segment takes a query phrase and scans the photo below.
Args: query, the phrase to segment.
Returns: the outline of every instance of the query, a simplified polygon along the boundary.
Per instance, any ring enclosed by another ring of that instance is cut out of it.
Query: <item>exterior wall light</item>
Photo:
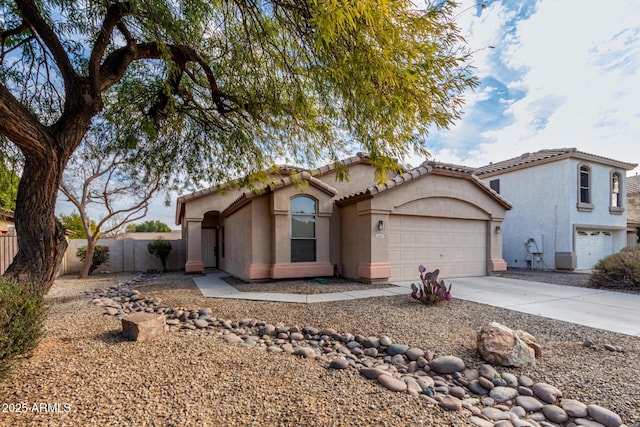
[[[377,227],[379,231],[381,231],[385,229],[385,224],[383,220],[379,220],[378,223]]]
[[[499,225],[495,227],[495,234],[501,234],[501,225],[500,227]]]

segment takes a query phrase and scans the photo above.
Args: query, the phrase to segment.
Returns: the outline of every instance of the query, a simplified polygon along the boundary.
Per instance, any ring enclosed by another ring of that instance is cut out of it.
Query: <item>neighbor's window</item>
[[[491,180],[489,184],[490,184],[490,188],[496,192],[496,193],[500,194],[500,180],[498,179],[493,179],[495,180]]]
[[[290,204],[291,222],[291,262],[316,262],[316,201],[309,197],[303,196],[299,196],[292,199]]]
[[[621,207],[621,203],[620,180],[620,175],[618,172],[614,172],[611,177],[611,207]]]
[[[591,172],[589,166],[580,166],[579,173],[579,203],[591,204]]]

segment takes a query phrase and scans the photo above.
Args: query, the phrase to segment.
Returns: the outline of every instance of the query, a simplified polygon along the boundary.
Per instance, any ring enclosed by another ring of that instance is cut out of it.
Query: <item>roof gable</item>
[[[419,166],[382,184],[374,185],[366,189],[348,195],[335,201],[337,205],[342,206],[373,197],[384,192],[392,190],[427,175],[443,175],[452,176],[469,180],[496,200],[506,208],[511,210],[512,204],[492,189],[472,173],[474,169],[464,166],[442,163],[431,161],[425,161]]]
[[[619,169],[630,170],[636,167],[637,165],[583,152],[579,151],[575,148],[561,148],[557,149],[544,149],[531,153],[525,153],[519,156],[499,162],[486,165],[476,169],[473,173],[478,176],[484,177],[499,174],[510,171],[537,166],[551,162],[572,158],[608,165]]]

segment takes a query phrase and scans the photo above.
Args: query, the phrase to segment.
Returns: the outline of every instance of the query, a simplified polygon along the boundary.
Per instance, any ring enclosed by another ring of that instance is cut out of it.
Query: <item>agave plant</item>
[[[432,272],[427,272],[425,266],[421,265],[418,267],[420,274],[421,284],[417,285],[413,283],[411,285],[412,290],[411,297],[419,301],[424,304],[436,304],[442,301],[449,301],[452,299],[451,292],[451,283],[448,288],[443,280],[438,281],[439,269],[437,269]]]

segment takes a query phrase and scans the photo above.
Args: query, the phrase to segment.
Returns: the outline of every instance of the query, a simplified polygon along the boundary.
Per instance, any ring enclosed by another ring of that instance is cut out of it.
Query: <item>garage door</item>
[[[577,269],[590,269],[601,259],[613,253],[613,240],[611,232],[595,230],[577,230],[576,245]]]
[[[387,233],[389,240],[389,253],[392,280],[414,280],[419,276],[418,267],[421,263],[430,271],[438,268],[442,277],[455,277],[478,276],[486,275],[486,221],[480,221],[410,216],[392,215],[389,220],[389,227]]]

